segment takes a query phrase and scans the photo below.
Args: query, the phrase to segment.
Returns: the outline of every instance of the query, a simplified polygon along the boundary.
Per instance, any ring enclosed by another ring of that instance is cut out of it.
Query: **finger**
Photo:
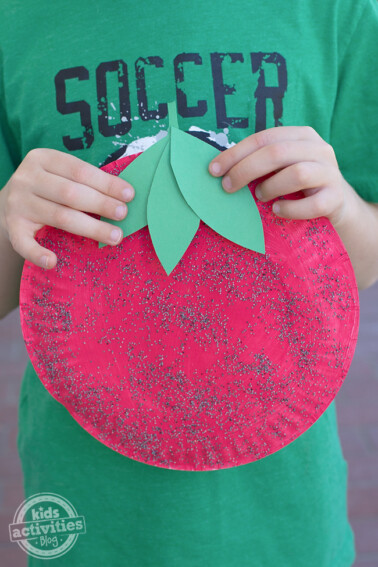
[[[218,176],[223,175],[238,162],[265,146],[290,141],[319,141],[323,139],[319,135],[313,128],[306,126],[283,126],[268,129],[258,132],[247,137],[240,142],[222,152],[214,159],[209,163],[209,170],[213,175]]]
[[[28,153],[33,155],[38,154],[37,158],[45,171],[81,184],[89,186],[107,195],[123,201],[130,201],[134,196],[135,192],[131,184],[119,177],[110,174],[70,154],[50,149],[35,149]]]
[[[126,217],[127,211],[127,207],[124,201],[121,201],[109,196],[90,187],[44,171],[42,171],[38,181],[38,185],[35,191],[36,195],[52,202],[60,204],[80,211],[91,212],[110,219],[120,220]]]
[[[329,184],[332,180],[336,178],[337,173],[334,167],[326,166],[317,162],[311,162],[301,161],[283,169],[271,177],[265,180],[258,185],[255,193],[257,198],[264,202],[269,201],[285,194],[290,194],[301,190],[312,189]]]
[[[123,233],[120,227],[117,227],[109,223],[94,218],[87,214],[65,206],[53,203],[35,196],[33,211],[30,211],[30,218],[39,224],[52,226],[66,231],[70,233],[86,237],[105,244],[114,245],[119,243],[123,237]]]
[[[276,171],[302,161],[311,161],[318,162],[330,165],[331,152],[329,144],[294,140],[265,146],[244,158],[229,170],[223,179],[222,184],[225,190],[232,193],[238,190],[253,180],[263,176],[273,171]]]
[[[287,199],[280,199],[273,204],[272,211],[278,216],[283,218],[300,220],[317,218],[321,217],[325,217],[329,218],[332,214],[336,214],[337,203],[334,202],[333,193],[330,188],[320,188],[317,192],[307,197],[295,200]]]
[[[13,248],[21,257],[40,267],[48,269],[54,268],[57,262],[57,257],[53,252],[41,246],[35,239],[35,234],[41,225],[37,226],[33,223],[26,221],[24,221],[12,226],[12,229],[9,234],[10,241]]]

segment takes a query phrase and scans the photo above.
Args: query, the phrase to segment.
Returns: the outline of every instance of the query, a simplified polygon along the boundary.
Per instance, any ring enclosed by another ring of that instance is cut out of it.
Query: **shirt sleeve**
[[[5,100],[4,93],[3,66],[3,52],[0,44],[0,190],[2,189],[16,169],[20,162],[16,145],[16,141],[8,123]]]
[[[0,123],[0,190],[2,189],[12,175],[16,168],[13,162],[7,142],[6,135],[4,131],[3,124]]]
[[[378,114],[377,110],[378,90],[378,0],[363,0],[358,18],[350,20],[354,26],[351,34],[340,56],[338,84],[338,89],[332,121],[330,142],[335,151],[339,166],[344,177],[362,198],[370,202],[378,202],[378,165],[377,152],[378,130]],[[339,33],[345,33],[345,26]]]

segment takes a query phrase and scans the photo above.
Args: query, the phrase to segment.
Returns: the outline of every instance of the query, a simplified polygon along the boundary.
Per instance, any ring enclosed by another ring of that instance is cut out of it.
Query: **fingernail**
[[[123,198],[126,200],[130,200],[132,199],[134,195],[134,191],[130,188],[125,188],[122,192]]]
[[[279,202],[278,204],[277,202],[273,204],[272,208],[274,213],[278,214],[280,211],[280,207]]]
[[[231,178],[229,176],[225,176],[227,177],[224,177],[222,183],[224,188],[229,191],[230,190],[232,189],[232,185]]]
[[[125,216],[126,212],[126,207],[123,205],[119,205],[121,206],[117,206],[115,213],[116,218],[119,219],[123,218]]]
[[[122,233],[121,230],[117,229],[113,229],[111,233],[110,238],[113,243],[117,243],[121,238],[122,237]]]
[[[44,255],[41,259],[41,264],[42,262],[43,267],[48,268],[49,263],[49,259],[48,257]]]
[[[262,194],[261,189],[258,189],[258,187],[255,191],[256,198],[257,197],[260,201],[262,198]]]
[[[213,174],[218,175],[220,173],[221,169],[221,167],[219,163],[217,162],[215,162],[211,164],[210,169]]]

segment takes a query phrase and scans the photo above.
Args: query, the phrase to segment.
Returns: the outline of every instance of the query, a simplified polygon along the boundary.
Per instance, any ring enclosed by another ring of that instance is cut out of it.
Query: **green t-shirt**
[[[377,166],[373,148],[378,129],[376,107],[378,14],[375,0],[284,1],[246,2],[176,2],[110,3],[12,0],[3,11],[0,26],[1,103],[0,178],[2,186],[30,149],[45,146],[70,153],[97,166],[137,149],[137,143],[151,142],[168,124],[166,102],[177,99],[180,127],[224,147],[262,129],[283,125],[310,125],[334,147],[342,173],[361,196],[370,201],[378,201]],[[86,519],[86,532],[66,555],[54,560],[54,566],[115,565],[153,567],[233,567],[350,567],[355,557],[354,540],[347,514],[347,465],[340,446],[334,401],[308,431],[283,449],[259,461],[228,469],[205,472],[178,471],[145,465],[121,455],[96,440],[76,423],[67,410],[46,391],[29,362],[23,377],[20,397],[18,447],[24,474],[25,496],[50,491],[67,498]],[[29,565],[42,565],[42,560],[29,558]]]

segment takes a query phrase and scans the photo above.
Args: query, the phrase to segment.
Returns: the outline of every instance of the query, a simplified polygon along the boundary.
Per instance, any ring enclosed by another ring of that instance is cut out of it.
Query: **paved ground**
[[[350,372],[337,397],[336,403],[339,417],[339,428],[344,454],[349,466],[349,515],[355,533],[358,557],[354,567],[378,567],[378,347],[378,285],[360,293],[361,311],[359,340]],[[19,312],[16,310],[0,322],[0,566],[5,567],[26,567],[26,557],[16,544],[10,543],[8,533],[8,525],[12,520],[14,512],[23,499],[21,470],[16,446],[17,432],[17,409],[20,381],[27,358],[19,323]]]

